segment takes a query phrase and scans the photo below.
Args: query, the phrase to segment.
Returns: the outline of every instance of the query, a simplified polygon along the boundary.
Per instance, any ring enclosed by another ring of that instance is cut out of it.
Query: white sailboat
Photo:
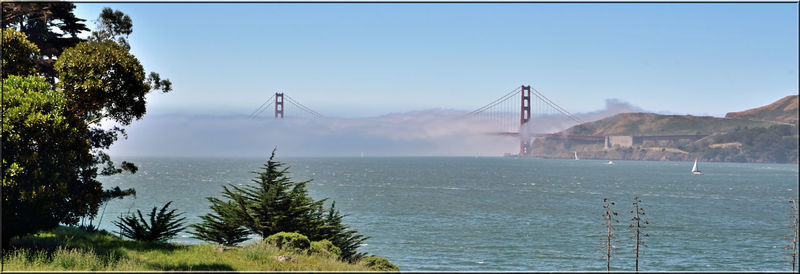
[[[612,165],[615,163],[613,161],[609,160],[607,163],[607,165]]]
[[[574,158],[575,160],[579,160],[578,155],[577,157],[577,153],[575,150],[574,154]]]
[[[697,160],[696,158],[693,166],[693,167],[691,171],[693,175],[700,175],[704,173],[700,171],[697,166]]]

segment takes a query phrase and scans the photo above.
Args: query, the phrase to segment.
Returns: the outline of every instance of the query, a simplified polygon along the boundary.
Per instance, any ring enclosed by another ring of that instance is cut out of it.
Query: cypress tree
[[[370,238],[360,234],[357,231],[350,229],[350,226],[342,223],[342,219],[348,215],[341,215],[339,211],[335,209],[335,202],[333,202],[325,217],[325,224],[322,228],[324,238],[330,240],[333,244],[341,249],[341,253],[340,258],[351,263],[357,261],[366,255],[366,253],[360,253],[356,250],[363,242]]]
[[[207,197],[211,205],[212,212],[200,217],[203,221],[199,224],[193,224],[189,226],[196,231],[190,233],[195,238],[202,240],[229,246],[234,246],[246,240],[249,233],[236,218],[236,204],[232,201],[223,201],[219,199],[211,197]]]
[[[289,175],[289,167],[282,163],[274,160],[275,149],[260,172],[253,172],[256,176],[249,185],[237,186],[230,184],[223,187],[223,196],[227,201],[209,197],[212,212],[202,217],[203,222],[193,225],[195,238],[227,245],[234,245],[244,241],[249,233],[255,234],[265,238],[279,232],[295,232],[305,235],[312,241],[329,240],[343,251],[339,258],[353,263],[366,254],[357,252],[357,248],[368,238],[342,223],[343,216],[335,208],[335,202],[327,212],[323,206],[327,199],[315,200],[309,196],[306,186],[310,181],[294,182]]]

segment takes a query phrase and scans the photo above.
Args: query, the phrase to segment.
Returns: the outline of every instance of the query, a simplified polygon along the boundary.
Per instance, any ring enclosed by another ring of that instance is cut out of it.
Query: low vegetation
[[[791,209],[789,214],[790,216],[790,225],[787,227],[791,229],[791,235],[786,235],[783,237],[791,239],[789,244],[784,248],[790,251],[791,255],[790,259],[791,259],[792,274],[796,272],[796,268],[798,255],[798,209],[797,200],[793,199],[790,199]]]
[[[596,251],[603,252],[603,258],[606,262],[606,271],[610,273],[611,267],[611,258],[617,248],[615,245],[617,236],[616,229],[614,225],[619,223],[617,218],[618,214],[613,208],[616,204],[608,198],[603,198],[603,225],[606,230],[597,234],[601,235],[602,247]],[[645,212],[642,206],[642,200],[636,195],[633,202],[633,209],[628,212],[632,214],[628,227],[630,234],[630,241],[627,243],[632,245],[632,250],[635,255],[635,272],[639,272],[640,255],[643,247],[647,247],[644,238],[650,235],[643,230],[650,224],[644,218]],[[787,227],[791,229],[791,233],[783,236],[790,241],[783,249],[789,250],[789,255],[783,258],[790,261],[792,273],[796,273],[796,268],[798,256],[798,235],[799,227],[798,222],[800,214],[796,200],[793,198],[789,200],[791,207],[789,213],[790,223]]]
[[[646,243],[644,242],[644,238],[650,235],[643,231],[649,223],[648,221],[643,219],[645,212],[641,204],[641,199],[637,196],[635,196],[633,204],[634,208],[630,211],[634,216],[630,220],[631,222],[628,227],[632,233],[631,237],[631,241],[634,246],[633,251],[635,255],[635,271],[638,272],[639,270],[639,259],[642,247],[646,247]]]
[[[613,225],[620,222],[617,219],[618,212],[612,208],[616,204],[607,198],[603,198],[603,206],[604,212],[602,216],[604,221],[603,224],[606,229],[605,233],[600,233],[603,235],[602,240],[603,248],[599,250],[602,251],[606,262],[606,269],[608,273],[611,268],[611,257],[614,252],[615,248],[613,244],[616,238],[616,230]]]
[[[4,270],[9,271],[151,271],[194,271],[208,270],[231,271],[380,271],[388,269],[384,261],[396,271],[397,267],[382,259],[368,259],[352,264],[340,261],[334,257],[315,254],[306,250],[295,251],[282,249],[262,241],[252,243],[242,247],[228,248],[210,244],[188,245],[169,243],[131,241],[123,239],[106,232],[88,232],[75,228],[61,226],[51,231],[13,239],[11,244],[14,248],[4,253]],[[291,259],[281,261],[281,256]]]
[[[166,211],[172,201],[167,203],[156,213],[158,207],[154,207],[148,215],[150,222],[148,223],[142,215],[141,211],[137,210],[138,216],[133,214],[124,217],[120,217],[118,221],[113,222],[121,231],[121,235],[134,240],[148,242],[165,242],[173,238],[184,229],[183,222],[186,218],[180,217],[181,213],[176,213],[174,209]]]
[[[215,197],[208,197],[211,212],[202,217],[202,223],[190,225],[194,230],[191,234],[198,239],[219,244],[235,245],[244,240],[249,235],[255,235],[272,242],[279,247],[285,244],[292,246],[302,244],[296,248],[308,248],[311,241],[321,241],[326,240],[337,248],[341,261],[356,262],[367,254],[358,252],[358,247],[369,238],[362,235],[342,222],[343,216],[335,207],[335,202],[327,209],[323,206],[327,199],[315,200],[307,194],[306,185],[309,181],[294,182],[289,176],[289,167],[275,159],[275,150],[260,172],[254,172],[257,176],[249,184],[241,186],[230,184],[223,186],[222,196],[227,200],[222,200]]]

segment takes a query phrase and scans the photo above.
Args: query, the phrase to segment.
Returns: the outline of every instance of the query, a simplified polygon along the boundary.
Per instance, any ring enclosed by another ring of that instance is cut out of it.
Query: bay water
[[[405,271],[605,271],[603,209],[603,198],[610,198],[619,214],[611,263],[612,270],[633,270],[634,258],[628,225],[632,216],[634,196],[640,196],[648,223],[639,265],[640,270],[693,271],[791,270],[791,251],[782,249],[792,240],[783,237],[790,234],[790,198],[798,198],[798,164],[698,163],[704,175],[690,175],[692,162],[615,161],[611,166],[606,161],[496,157],[277,158],[288,164],[294,180],[313,180],[306,186],[314,199],[329,198],[347,216],[344,221],[369,238],[359,250],[387,258]],[[192,223],[200,222],[199,216],[209,213],[207,197],[221,197],[222,186],[251,184],[255,174],[266,162],[266,158],[114,158],[115,161],[132,161],[140,167],[138,173],[99,178],[105,187],[136,188],[137,196],[110,201],[101,211],[100,228],[116,233],[112,220],[140,209],[143,214],[169,201]],[[202,243],[183,232],[172,241],[189,244]]]

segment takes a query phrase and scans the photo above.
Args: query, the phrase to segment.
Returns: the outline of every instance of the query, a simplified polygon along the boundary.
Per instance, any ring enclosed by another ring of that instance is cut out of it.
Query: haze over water
[[[633,259],[627,226],[634,195],[640,195],[650,225],[645,230],[648,234],[639,270],[710,270],[791,270],[787,257],[792,255],[781,248],[790,242],[782,236],[789,233],[789,198],[797,197],[798,165],[773,164],[699,163],[705,175],[691,176],[691,162],[652,162],[618,161],[608,166],[605,161],[483,157],[302,158],[281,158],[279,150],[278,160],[291,164],[292,177],[298,180],[315,179],[307,186],[314,199],[330,198],[346,216],[346,222],[363,234],[371,237],[360,250],[387,258],[404,270],[485,270],[605,270],[605,262],[601,251],[602,200],[605,196],[616,202],[620,224],[616,226],[618,238],[616,253],[612,257],[612,270],[633,270]],[[111,201],[105,210],[101,228],[116,232],[111,221],[121,214],[140,209],[146,214],[152,207],[172,200],[175,208],[186,213],[187,223],[198,223],[200,216],[208,212],[207,196],[220,197],[221,186],[227,184],[248,184],[266,159],[196,158],[121,158],[114,161],[131,160],[140,166],[138,174],[100,178],[106,188],[117,186],[136,188],[137,197]],[[176,242],[200,243],[184,232]]]

